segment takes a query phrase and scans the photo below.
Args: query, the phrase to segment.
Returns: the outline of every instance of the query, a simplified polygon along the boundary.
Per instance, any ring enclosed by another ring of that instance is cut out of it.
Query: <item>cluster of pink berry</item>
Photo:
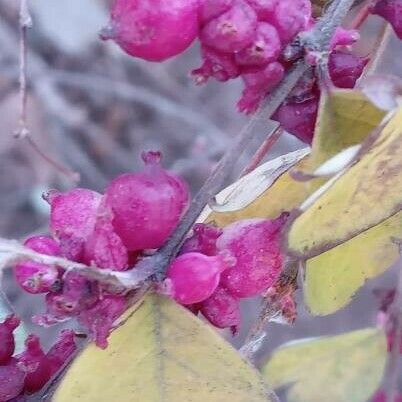
[[[167,271],[167,278],[164,283],[165,291],[196,314],[200,311],[206,319],[218,328],[231,328],[234,333],[240,323],[240,299],[252,297],[263,294],[275,284],[282,270],[283,258],[280,247],[280,240],[281,230],[287,218],[287,213],[274,220],[256,219],[238,221],[220,230],[213,225],[197,224],[194,228],[193,235],[184,242],[181,251],[181,255],[174,260]],[[294,305],[288,306],[285,301],[283,314],[289,316],[290,310],[294,309]]]
[[[191,0],[184,2],[180,0],[156,0],[151,3],[146,0],[115,0],[111,14],[111,21],[108,27],[102,31],[101,38],[115,40],[128,54],[151,61],[161,61],[180,54],[198,37],[201,44],[202,66],[191,73],[198,84],[205,83],[210,77],[222,82],[241,77],[245,87],[237,108],[242,112],[251,113],[257,109],[263,99],[282,79],[286,70],[293,64],[294,60],[286,60],[283,55],[284,50],[298,34],[312,29],[315,23],[312,17],[310,0]],[[320,94],[315,75],[310,73],[298,86],[273,117],[289,132],[305,142],[310,143],[312,139]],[[368,60],[351,54],[347,47],[355,42],[359,37],[358,31],[339,28],[332,39],[328,66],[331,79],[336,86],[344,88],[352,88],[362,72]]]
[[[41,390],[44,386],[63,366],[76,351],[76,345],[74,339],[74,332],[69,330],[62,331],[56,343],[51,347],[47,353],[42,350],[38,336],[33,335],[29,335],[25,342],[25,350],[18,355],[14,355],[15,349],[14,330],[20,325],[20,320],[11,314],[3,323],[0,323],[0,401],[4,402],[8,401],[19,402],[25,401],[25,395],[33,394]]]
[[[133,266],[141,256],[143,251],[157,249],[164,243],[177,224],[188,203],[189,195],[186,184],[179,178],[165,171],[160,165],[160,153],[156,152],[143,153],[145,168],[142,172],[122,175],[112,181],[103,195],[87,189],[77,189],[64,193],[53,191],[46,194],[45,198],[51,207],[50,216],[50,230],[52,237],[36,236],[26,240],[25,245],[35,251],[47,255],[64,257],[72,261],[123,272]],[[57,266],[30,261],[24,261],[17,264],[14,268],[15,277],[20,286],[29,293],[46,293],[47,313],[33,318],[35,323],[42,325],[50,325],[75,317],[100,347],[106,347],[108,335],[115,321],[127,307],[125,290],[92,281],[77,272],[65,270]]]

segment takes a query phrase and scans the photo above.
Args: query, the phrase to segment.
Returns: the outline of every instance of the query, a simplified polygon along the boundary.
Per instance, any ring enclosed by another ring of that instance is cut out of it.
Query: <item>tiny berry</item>
[[[101,39],[112,39],[128,54],[150,61],[162,61],[181,53],[194,41],[198,33],[198,0],[115,0],[112,8],[110,25],[101,32]]]
[[[353,29],[346,29],[342,27],[338,27],[335,32],[335,33],[331,39],[330,45],[330,49],[334,49],[338,46],[349,46],[353,44],[359,40],[360,39],[360,35],[358,31]]]
[[[61,252],[63,256],[72,260],[79,261],[82,256],[84,244],[88,236],[92,233],[96,219],[96,215],[101,199],[101,194],[87,189],[78,188],[65,193],[55,191],[51,191],[44,196],[51,206],[50,221],[50,228],[54,237],[60,241]]]
[[[42,350],[38,336],[33,335],[29,335],[25,342],[26,350],[18,356],[18,365],[26,374],[24,386],[25,393],[31,394],[40,390],[51,378],[51,368],[45,354]]]
[[[224,288],[219,286],[211,296],[200,304],[200,310],[206,319],[218,328],[231,328],[233,334],[235,334],[240,323],[240,309],[239,300],[233,296]]]
[[[2,324],[0,322],[0,365],[7,364],[10,360],[14,353],[15,347],[14,335],[13,333],[15,329],[19,326],[20,320],[14,315],[9,315]]]
[[[125,246],[131,251],[159,248],[166,240],[177,224],[188,203],[189,195],[187,187],[183,180],[160,167],[160,153],[156,152],[143,153],[143,159],[146,165],[144,171],[139,173],[125,174],[118,177],[111,182],[106,191],[106,204],[111,207],[114,217],[112,222],[116,233],[120,236]]]
[[[371,12],[382,17],[391,24],[397,36],[402,40],[402,0],[378,0],[371,9]]]
[[[242,0],[236,0],[230,9],[205,25],[200,34],[200,39],[202,43],[215,49],[225,52],[235,52],[243,49],[252,43],[257,25],[257,17],[252,7]]]
[[[265,65],[274,61],[279,57],[281,49],[281,41],[275,27],[265,22],[260,22],[257,26],[255,36],[252,43],[247,47],[236,53],[235,58],[238,65],[251,66],[256,66]]]
[[[34,294],[39,293],[46,293],[50,291],[56,290],[59,280],[59,273],[56,267],[32,261],[25,261],[15,265],[14,270],[15,278],[17,282],[26,292]],[[24,245],[39,253],[47,255],[56,256],[60,255],[60,249],[58,243],[54,240],[45,236],[34,236],[25,241]]]
[[[23,391],[24,385],[25,376],[25,372],[19,368],[17,359],[12,358],[6,365],[0,365],[0,401],[3,402],[10,401],[18,396]]]
[[[167,271],[167,282],[172,286],[171,293],[173,298],[181,304],[185,305],[198,303],[208,298],[218,286],[221,272],[228,268],[222,256],[208,256],[195,252],[191,252],[178,257],[172,262]]]
[[[227,289],[232,295],[238,298],[252,297],[260,294],[271,286],[279,276],[282,268],[283,258],[280,248],[280,235],[281,229],[286,219],[284,215],[274,220],[256,219],[245,220],[236,222],[224,228],[222,236],[218,239],[217,244],[218,249],[223,250],[228,250],[236,259],[236,264],[231,268],[222,273],[221,278],[221,285]]]

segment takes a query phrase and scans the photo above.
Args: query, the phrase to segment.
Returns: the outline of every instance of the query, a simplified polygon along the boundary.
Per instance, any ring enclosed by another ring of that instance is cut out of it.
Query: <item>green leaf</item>
[[[91,345],[75,360],[55,394],[53,402],[72,402],[79,401],[92,402],[129,401],[154,402],[221,402],[225,401],[238,402],[268,402],[264,380],[257,371],[240,358],[237,352],[210,327],[198,319],[186,309],[171,300],[154,295],[149,295],[135,308],[129,313],[126,322],[112,333],[108,348],[101,350]]]
[[[288,386],[288,402],[366,402],[379,386],[385,369],[387,354],[386,337],[380,329],[369,328],[331,337],[325,337],[313,339],[308,339],[284,345],[275,351],[271,359],[263,369],[264,374],[271,385],[275,388]]]

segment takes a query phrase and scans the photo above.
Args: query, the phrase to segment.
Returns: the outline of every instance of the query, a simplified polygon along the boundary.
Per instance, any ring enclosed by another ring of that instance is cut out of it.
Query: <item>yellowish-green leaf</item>
[[[238,402],[267,402],[265,383],[260,374],[239,357],[238,353],[211,328],[203,323],[187,310],[168,299],[153,295],[148,295],[122,326],[113,332],[107,349],[103,351],[91,345],[77,358],[61,383],[53,399],[56,402],[109,402],[113,401],[136,402],[221,402],[225,401]]]
[[[350,168],[320,197],[304,212],[294,221],[288,233],[288,248],[290,253],[301,258],[309,258],[320,254],[348,240],[381,222],[401,210],[402,204],[402,107],[395,114],[382,130],[375,140],[368,138],[363,146],[367,151],[362,155],[360,160]]]
[[[400,212],[378,225],[366,231],[345,243],[307,261],[304,282],[304,300],[311,313],[317,315],[327,315],[335,312],[348,304],[357,290],[364,285],[365,281],[382,273],[394,263],[399,257],[399,247],[391,241],[391,237],[402,238],[402,213]]]
[[[263,370],[270,384],[275,388],[288,385],[288,402],[366,402],[380,385],[386,362],[387,352],[386,339],[384,334],[380,329],[369,328],[331,337],[326,337],[287,344],[275,351],[272,357]]]
[[[361,92],[354,90],[336,90],[328,97],[322,97],[311,156],[304,159],[298,163],[296,169],[306,172],[312,172],[326,160],[348,147],[360,143],[382,120],[384,112],[372,105]],[[257,218],[274,218],[284,211],[288,211],[297,207],[315,190],[324,183],[324,179],[316,179],[306,182],[295,181],[287,171],[279,177],[266,191],[246,207],[239,211],[222,213],[209,211],[208,221],[213,221],[220,226],[225,226],[240,219]],[[218,198],[220,202],[228,201],[229,194],[224,190]]]

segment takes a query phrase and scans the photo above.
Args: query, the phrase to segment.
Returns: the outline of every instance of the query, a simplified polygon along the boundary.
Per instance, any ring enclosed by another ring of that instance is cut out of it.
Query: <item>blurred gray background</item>
[[[119,173],[135,170],[140,167],[139,155],[143,149],[159,149],[163,152],[165,166],[181,175],[188,181],[193,192],[198,189],[232,139],[245,123],[247,118],[238,113],[234,107],[242,89],[239,80],[224,84],[211,82],[201,87],[196,87],[189,77],[189,71],[201,64],[197,44],[179,57],[161,64],[148,63],[128,56],[112,43],[99,41],[97,33],[108,20],[108,1],[96,0],[31,0],[30,5],[34,24],[28,38],[29,97],[28,120],[32,135],[43,151],[60,163],[80,173],[81,179],[79,185],[102,191],[109,180]],[[24,141],[14,139],[12,133],[18,126],[18,63],[19,47],[18,24],[18,0],[0,0],[0,233],[2,237],[22,239],[33,233],[46,233],[48,213],[46,204],[41,198],[41,193],[50,188],[67,189],[73,186],[72,181],[37,155]],[[383,276],[367,285],[348,308],[331,317],[313,318],[300,306],[298,320],[294,328],[271,323],[267,346],[261,353],[261,358],[279,344],[295,338],[337,333],[374,324],[377,304],[372,292],[372,288],[392,283],[395,274],[391,269]],[[12,279],[8,274],[5,281],[7,294],[19,313],[26,318],[42,309],[40,297],[30,297],[15,288]],[[380,72],[402,74],[402,45],[393,35],[379,67]],[[251,143],[240,158],[232,179],[236,178],[273,125],[267,120],[257,122],[255,143]],[[364,37],[355,49],[360,55],[369,55],[381,23],[377,17],[372,17],[363,29]],[[299,141],[285,133],[270,153],[268,159],[303,146]],[[249,324],[256,314],[256,301],[246,301],[244,305],[244,325],[239,335],[233,339],[235,344],[240,345]],[[31,326],[30,330],[43,334],[50,340],[54,332]]]

